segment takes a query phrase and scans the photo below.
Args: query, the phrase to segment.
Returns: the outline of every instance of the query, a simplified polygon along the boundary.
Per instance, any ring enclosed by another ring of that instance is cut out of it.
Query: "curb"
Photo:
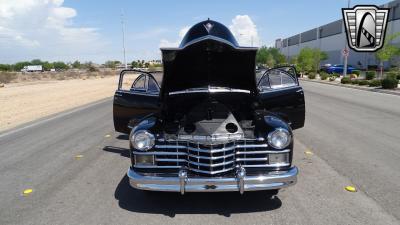
[[[343,87],[347,88],[360,90],[374,92],[378,93],[382,93],[387,94],[400,96],[400,91],[393,91],[377,88],[365,88],[365,87],[349,85],[332,83],[318,81],[302,79],[298,79],[301,81],[312,82],[317,83],[330,85],[335,86]]]

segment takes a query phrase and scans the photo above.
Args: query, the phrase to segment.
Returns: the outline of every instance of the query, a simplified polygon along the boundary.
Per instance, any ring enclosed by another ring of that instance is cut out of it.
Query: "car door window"
[[[143,74],[141,75],[133,82],[131,90],[134,91],[141,91],[145,92],[146,90],[146,84],[147,76]]]
[[[272,69],[266,72],[263,76],[259,82],[258,87],[260,91],[265,91],[279,89],[291,87],[298,86],[298,84],[295,78],[296,76],[295,72],[289,69],[283,68],[275,68],[277,69]]]
[[[148,92],[159,92],[159,87],[157,82],[151,77],[149,77],[148,82]]]
[[[158,94],[160,91],[160,86],[157,81],[155,77],[152,74],[144,72],[140,73],[139,71],[133,70],[126,70],[121,72],[120,76],[118,90],[116,91],[121,91],[134,93],[135,92],[148,93],[152,95]],[[156,75],[159,76],[159,74]]]

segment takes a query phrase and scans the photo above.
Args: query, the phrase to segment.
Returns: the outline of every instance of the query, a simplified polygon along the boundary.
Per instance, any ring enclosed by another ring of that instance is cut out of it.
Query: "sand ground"
[[[52,81],[42,81],[21,83],[7,84],[5,88],[0,88],[0,132],[33,120],[53,114],[111,96],[113,95],[118,83],[118,76],[108,76],[104,78],[98,78]]]

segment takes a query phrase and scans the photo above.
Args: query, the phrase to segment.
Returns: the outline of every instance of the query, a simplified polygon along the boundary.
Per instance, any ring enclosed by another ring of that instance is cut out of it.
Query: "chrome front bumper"
[[[133,188],[154,191],[179,192],[183,194],[186,192],[213,192],[238,191],[242,193],[249,191],[270,190],[279,189],[293,185],[297,182],[297,177],[298,171],[297,167],[293,167],[286,171],[272,172],[255,176],[247,176],[244,168],[237,168],[235,177],[223,177],[219,178],[207,177],[190,177],[185,170],[180,170],[178,176],[159,176],[155,175],[138,173],[130,169],[129,169],[127,174],[130,180],[130,184]]]

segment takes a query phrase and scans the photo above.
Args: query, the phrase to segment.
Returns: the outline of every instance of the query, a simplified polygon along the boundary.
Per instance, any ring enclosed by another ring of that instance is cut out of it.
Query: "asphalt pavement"
[[[297,184],[290,188],[282,190],[276,198],[270,198],[262,192],[245,193],[242,197],[239,193],[189,193],[183,196],[177,193],[147,192],[131,189],[126,174],[129,165],[127,136],[113,132],[111,99],[107,99],[34,122],[0,134],[0,224],[375,224],[399,224],[400,209],[399,151],[400,97],[304,82],[307,115],[305,128],[295,131],[295,163],[300,170]],[[346,185],[355,185],[359,191],[354,193],[343,190]],[[23,196],[24,189],[32,189],[32,193]]]
[[[305,90],[306,108],[306,120],[305,127],[296,132],[296,137],[309,147],[332,167],[342,175],[349,178],[365,193],[398,219],[400,219],[400,113],[400,96],[365,91],[303,81],[302,85]]]

